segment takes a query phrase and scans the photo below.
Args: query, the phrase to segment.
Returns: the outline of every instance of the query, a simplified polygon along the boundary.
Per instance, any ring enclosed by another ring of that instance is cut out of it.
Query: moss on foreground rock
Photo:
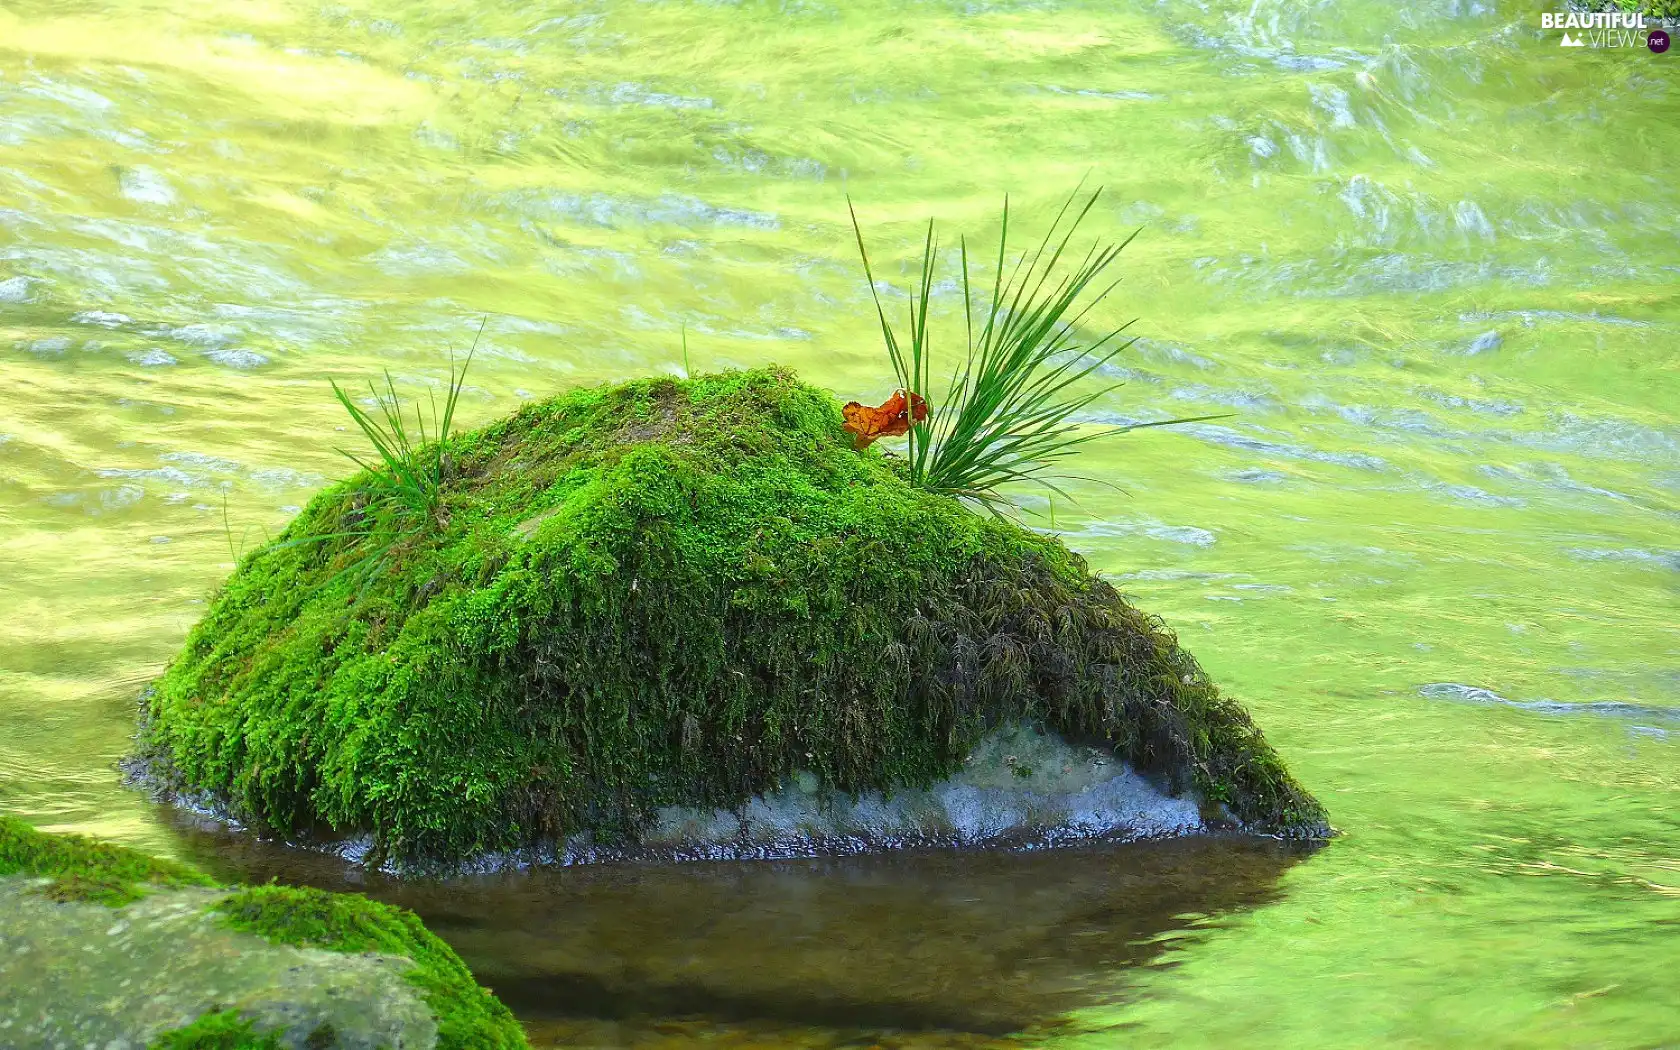
[[[453,440],[437,518],[420,523],[375,492],[365,472],[323,490],[277,540],[245,557],[144,703],[141,746],[155,776],[180,790],[205,793],[243,819],[280,835],[371,832],[380,858],[451,861],[587,833],[595,842],[634,842],[661,806],[739,806],[802,770],[847,793],[929,785],[954,772],[989,729],[1015,720],[1044,724],[1074,742],[1097,744],[1264,832],[1318,834],[1326,828],[1322,807],[1299,787],[1238,705],[1220,693],[1162,625],[1131,607],[1061,544],[913,487],[880,451],[855,452],[834,398],[777,369],[574,390]]]
[[[48,879],[38,888],[41,894],[58,902],[85,901],[116,907],[142,898],[146,887],[213,886],[213,880],[188,866],[76,835],[54,835],[38,832],[25,822],[0,813],[0,877],[21,876]]]
[[[463,962],[410,912],[353,895],[279,886],[225,888],[190,867],[77,836],[46,835],[13,818],[0,816],[0,992],[0,1044],[10,1047],[146,1046],[155,1050],[344,1050],[385,1046],[447,1050],[518,1050],[527,1044],[509,1010],[477,984]],[[68,894],[59,890],[66,881],[103,887],[98,893]]]

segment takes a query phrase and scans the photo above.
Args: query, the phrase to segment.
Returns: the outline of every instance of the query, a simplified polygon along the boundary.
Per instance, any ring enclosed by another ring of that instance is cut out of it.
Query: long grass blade
[[[1098,427],[1078,417],[1122,383],[1091,383],[1098,372],[1138,341],[1124,336],[1135,318],[1088,341],[1080,334],[1091,313],[1123,280],[1098,281],[1140,233],[1141,227],[1116,244],[1094,244],[1079,257],[1070,246],[1101,195],[1101,187],[1085,196],[1083,179],[1059,208],[1042,238],[1009,265],[1011,208],[1005,196],[989,297],[980,302],[965,237],[959,240],[965,349],[954,363],[941,396],[933,397],[930,309],[939,244],[932,221],[924,234],[921,272],[907,307],[909,326],[905,339],[889,323],[852,200],[848,196],[848,210],[891,367],[900,387],[925,398],[934,407],[927,420],[910,425],[908,439],[913,483],[971,500],[996,513],[1009,502],[998,493],[998,486],[1032,483],[1066,496],[1052,479],[1071,476],[1050,471],[1093,440],[1132,430],[1223,418],[1223,414]]]

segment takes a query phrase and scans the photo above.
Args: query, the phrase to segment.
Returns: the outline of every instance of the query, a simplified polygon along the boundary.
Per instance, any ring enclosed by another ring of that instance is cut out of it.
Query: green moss
[[[236,1009],[204,1014],[188,1026],[162,1033],[148,1045],[148,1050],[283,1050],[279,1031],[275,1030],[258,1035],[253,1022],[242,1018]]]
[[[370,951],[409,958],[414,964],[403,976],[420,990],[438,1024],[437,1050],[513,1050],[527,1046],[522,1030],[506,1007],[478,984],[468,968],[447,945],[425,929],[419,918],[409,911],[367,899],[359,894],[336,894],[308,888],[267,886],[244,889],[216,905],[233,927],[262,936],[276,943],[355,953]]]
[[[1680,20],[1680,0],[1588,0],[1585,3],[1566,5],[1577,10],[1617,12],[1639,12],[1645,14],[1647,19],[1668,20]]]
[[[41,895],[58,902],[90,902],[103,904],[110,907],[120,907],[140,899],[144,896],[137,884],[110,876],[96,875],[69,874],[57,877],[40,889]]]
[[[463,857],[585,831],[607,841],[631,839],[662,804],[735,806],[802,767],[849,792],[927,784],[952,773],[988,728],[1009,719],[1038,719],[1076,740],[1107,743],[1137,766],[1224,801],[1256,829],[1318,831],[1325,819],[1235,702],[1221,695],[1161,623],[1135,610],[1061,544],[913,487],[878,449],[854,452],[833,397],[770,369],[582,390],[547,400],[453,442],[435,526],[414,533],[361,474],[322,491],[278,540],[244,558],[145,703],[143,739],[155,768],[179,786],[212,793],[248,820],[290,835],[321,828],[373,831],[380,849],[406,859]],[[343,570],[385,550],[381,570],[360,582]]]
[[[120,846],[99,842],[77,835],[58,835],[39,832],[22,820],[0,814],[0,877],[11,875],[45,876],[53,880],[41,889],[43,894],[57,901],[90,901],[115,907],[130,903],[143,896],[145,886],[213,885],[213,880],[185,865],[148,856]]]
[[[285,1050],[280,1028],[258,1034],[254,1021],[245,1018],[235,1009],[203,1014],[190,1025],[161,1033],[148,1044],[147,1050]],[[335,1031],[330,1024],[322,1024],[309,1033],[303,1044],[304,1050],[331,1050],[338,1045]]]

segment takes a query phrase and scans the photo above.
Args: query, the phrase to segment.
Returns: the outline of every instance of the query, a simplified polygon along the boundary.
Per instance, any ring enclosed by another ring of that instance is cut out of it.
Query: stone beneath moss
[[[1125,842],[1233,828],[1236,823],[1218,807],[1202,807],[1194,800],[1170,795],[1102,748],[1072,746],[1053,730],[1014,723],[986,736],[956,773],[928,787],[851,795],[827,786],[810,770],[797,770],[778,787],[733,808],[664,807],[658,810],[635,844],[601,844],[587,834],[533,848],[486,855],[452,869],[485,873],[537,864],[763,859],[842,855],[898,848],[1004,847],[1031,848],[1087,842]],[[353,862],[365,860],[374,844],[366,836],[317,846]]]
[[[1195,805],[1223,805],[1244,828],[1309,836],[1326,831],[1324,810],[1292,778],[1239,705],[1218,691],[1165,627],[1132,607],[1060,543],[912,486],[878,448],[856,452],[833,397],[769,369],[574,391],[452,440],[437,511],[423,520],[388,500],[365,471],[320,493],[278,539],[244,558],[142,706],[141,764],[151,781],[291,841],[371,835],[370,862],[455,863],[582,840],[610,850],[634,850],[674,832],[669,819],[768,806],[802,772],[815,776],[826,796],[897,797],[942,790],[987,736],[1012,723],[1042,724],[1078,746],[1098,746]]]
[[[928,787],[849,795],[826,786],[810,771],[797,771],[778,788],[734,809],[662,808],[642,836],[640,855],[680,857],[783,857],[907,846],[1033,846],[1096,840],[1122,841],[1198,832],[1207,826],[1194,800],[1169,796],[1104,749],[1073,747],[1053,731],[1013,724],[984,737],[958,772]],[[624,849],[599,850],[577,842],[563,859],[574,860],[625,855]]]
[[[183,865],[75,836],[45,835],[12,818],[0,817],[0,858],[9,858],[9,871],[0,874],[0,1045],[12,1050],[91,1046],[111,1050],[208,1050],[400,1048],[407,1050],[520,1050],[526,1044],[509,1011],[475,983],[456,955],[407,912],[355,896],[284,887],[226,888]],[[276,913],[331,918],[303,928],[276,919]],[[81,895],[53,891],[83,881],[102,887],[106,893]]]

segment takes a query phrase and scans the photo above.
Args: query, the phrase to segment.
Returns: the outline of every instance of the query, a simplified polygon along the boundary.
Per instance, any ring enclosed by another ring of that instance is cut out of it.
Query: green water
[[[1103,322],[1140,316],[1121,392],[1100,404],[1099,422],[1230,411],[1233,419],[1094,444],[1077,472],[1117,482],[1056,505],[1056,530],[1147,608],[1171,622],[1217,680],[1239,696],[1346,835],[1312,857],[1257,863],[1239,845],[993,869],[994,860],[912,862],[881,909],[848,909],[822,866],[739,876],[765,903],[704,952],[629,917],[716,910],[718,875],[577,874],[513,889],[499,921],[469,885],[414,901],[528,1017],[539,1043],[606,1046],[979,1045],[1017,1018],[1055,1046],[1660,1046],[1680,1041],[1680,238],[1680,56],[1560,47],[1528,8],[1446,0],[1407,5],[1222,0],[1100,3],[659,2],[0,0],[0,805],[41,823],[225,864],[227,853],[119,786],[136,690],[170,657],[240,545],[260,542],[345,465],[331,446],[351,441],[325,383],[390,370],[411,394],[436,383],[487,316],[463,415],[473,424],[564,387],[680,368],[683,324],[696,371],[780,361],[849,399],[891,390],[844,210],[850,192],[885,277],[906,285],[925,218],[990,242],[1004,192],[1033,233],[1081,177],[1107,187],[1090,229],[1140,234]],[[1090,865],[1115,864],[1157,888],[1062,914],[1009,904],[1048,883],[1102,884]],[[553,933],[566,907],[607,909],[589,946],[555,933],[523,977],[496,925],[524,913]],[[929,978],[898,986],[893,1013],[866,969],[918,914],[931,926],[896,955]],[[763,947],[802,901],[853,934],[857,954],[833,952],[833,931]],[[543,975],[569,974],[615,1010],[544,1009]],[[990,935],[928,889],[966,879],[981,887]],[[751,977],[763,967],[822,970],[829,1000]],[[961,1008],[1021,973],[1019,987],[982,1024]],[[1013,924],[1132,947],[1077,951]],[[301,878],[343,880],[296,860],[263,862]],[[856,1006],[861,1037],[818,1001]]]

